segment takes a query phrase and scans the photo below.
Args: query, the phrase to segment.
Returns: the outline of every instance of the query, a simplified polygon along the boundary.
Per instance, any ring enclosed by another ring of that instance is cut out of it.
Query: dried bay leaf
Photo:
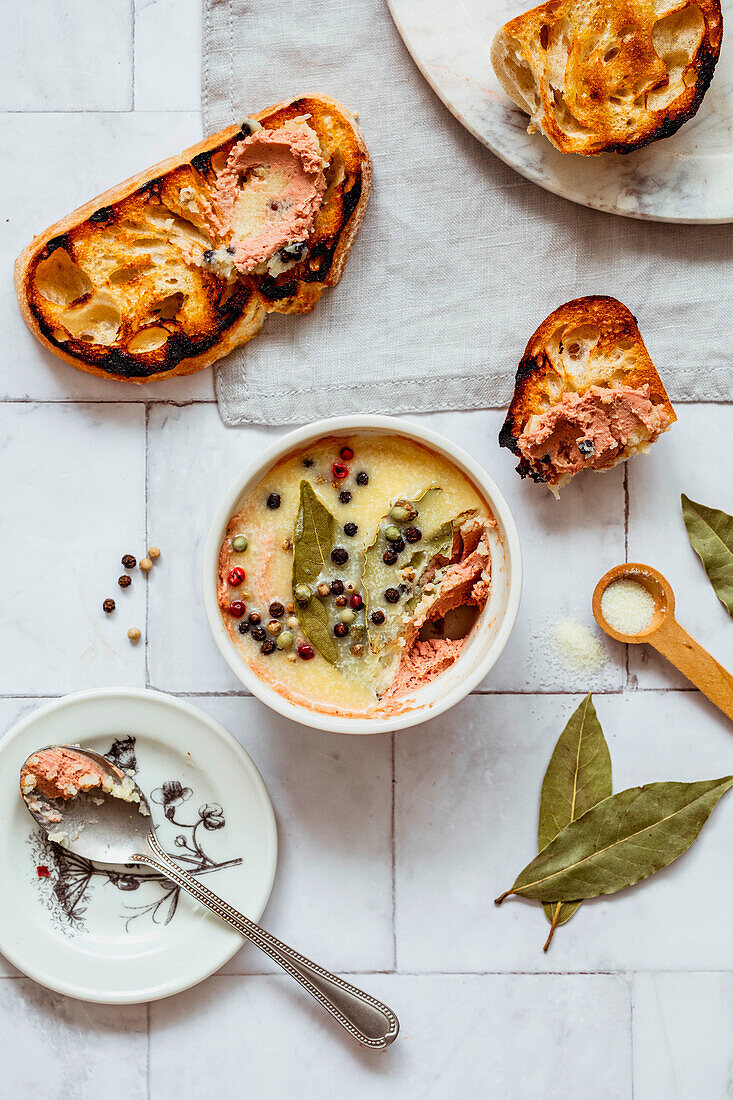
[[[333,548],[335,518],[313,489],[309,482],[302,480],[300,484],[299,506],[293,533],[293,554],[292,585],[293,591],[298,584],[308,584],[314,592],[307,605],[294,600],[295,612],[304,634],[321,655],[331,664],[335,664],[338,656],[338,650],[329,626],[327,608],[315,593],[315,587]]]
[[[612,793],[612,769],[610,755],[590,694],[583,700],[568,721],[557,742],[544,777],[541,794],[538,827],[538,851],[542,851],[564,828]],[[546,903],[542,907],[552,926],[543,950],[548,949],[556,927],[568,921],[580,905],[579,901]]]
[[[721,796],[733,785],[733,775],[695,783],[661,782],[625,790],[602,801],[564,828],[519,875],[511,889],[495,900],[498,905],[511,893],[543,902],[571,902],[613,893],[639,882],[671,863],[686,851],[698,835]]]
[[[716,594],[733,617],[733,517],[727,513],[690,500],[686,495],[682,493],[681,500],[683,516],[690,543],[700,558]]]
[[[394,566],[385,565],[382,555],[389,543],[384,540],[383,532],[392,522],[388,512],[380,522],[373,542],[366,548],[362,583],[367,613],[368,636],[371,652],[376,653],[395,640],[401,629],[405,615],[413,611],[421,594],[421,580],[430,562],[438,555],[449,557],[453,541],[453,525],[450,521],[431,526],[430,510],[442,490],[436,485],[425,490],[414,500],[407,502],[417,510],[417,517],[404,527],[415,525],[421,528],[423,536],[419,544],[407,544]],[[408,598],[391,605],[382,597],[386,588],[398,586],[402,581],[401,570],[412,569],[415,575],[411,583],[412,592]],[[370,618],[370,612],[376,608],[382,609],[386,618],[383,624],[374,624]]]

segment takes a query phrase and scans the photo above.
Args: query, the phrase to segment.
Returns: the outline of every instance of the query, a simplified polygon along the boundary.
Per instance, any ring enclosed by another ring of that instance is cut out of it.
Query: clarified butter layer
[[[220,555],[219,603],[224,623],[243,660],[264,681],[289,701],[320,712],[357,717],[379,717],[406,708],[402,695],[425,685],[456,661],[472,632],[471,626],[461,638],[422,637],[421,627],[442,621],[441,588],[445,587],[444,610],[465,603],[479,615],[489,596],[491,564],[488,531],[496,538],[496,525],[487,504],[472,483],[450,460],[415,442],[399,436],[368,434],[323,438],[283,458],[241,501],[227,528]],[[372,553],[378,582],[368,606],[355,611],[347,637],[337,640],[339,660],[331,664],[319,652],[309,661],[298,656],[298,646],[309,643],[292,611],[293,535],[304,479],[335,518],[333,545],[348,551],[348,561],[340,566],[332,563],[329,550],[323,572],[313,586],[313,597],[318,583],[342,580],[348,605],[339,609],[332,594],[322,599],[329,613],[329,632],[341,611],[351,612],[351,596],[367,596],[362,581],[366,551],[378,540]],[[425,536],[413,545],[404,536],[411,522],[398,523],[406,544],[395,567],[383,564],[384,532],[391,506],[400,500],[417,501],[418,516],[413,521]],[[429,535],[458,520],[453,539],[456,560],[436,559],[428,565],[423,588],[412,589],[401,571],[414,554],[431,546]],[[366,612],[382,610],[389,616],[396,610],[383,596],[388,587],[397,588],[402,581],[408,591],[399,594],[401,615],[397,637],[375,652],[366,629]],[[279,629],[294,634],[291,648],[264,654],[250,627],[240,634],[239,623],[247,623],[253,611],[261,616],[260,628],[267,628],[273,601],[286,608]],[[237,566],[246,572],[241,585],[230,585],[229,574]],[[237,554],[231,543],[238,534],[247,537],[247,550]],[[243,601],[247,610],[240,618],[229,613],[232,601]],[[334,462],[347,467],[348,475],[340,479],[334,476]],[[341,459],[344,446],[354,451],[354,459]],[[419,498],[433,487],[441,491],[427,495],[422,510]],[[267,507],[274,494],[280,497],[279,508]],[[358,526],[351,538],[343,529],[349,523]],[[406,602],[417,594],[417,603],[410,612]],[[359,484],[358,474],[367,474],[368,484]],[[352,494],[347,504],[339,499],[344,492]]]

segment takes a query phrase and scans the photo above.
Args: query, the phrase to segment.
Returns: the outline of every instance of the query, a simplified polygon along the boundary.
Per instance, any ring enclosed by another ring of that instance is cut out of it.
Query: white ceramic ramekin
[[[203,591],[205,611],[216,644],[232,670],[250,692],[276,712],[291,720],[328,732],[356,734],[383,733],[412,726],[443,713],[471,692],[495,664],[509,637],[518,612],[522,583],[521,551],[515,522],[506,501],[492,479],[467,453],[442,436],[404,420],[386,416],[367,415],[335,417],[321,420],[286,434],[266,450],[237,477],[217,509],[208,534],[203,557]],[[361,718],[323,714],[288,701],[262,680],[245,663],[223,624],[217,601],[217,577],[220,549],[230,517],[235,514],[244,495],[260,482],[270,468],[293,449],[324,436],[350,436],[367,432],[394,434],[414,440],[447,457],[467,475],[487,501],[498,524],[498,537],[492,547],[492,593],[458,662],[407,700],[409,709],[389,717]]]

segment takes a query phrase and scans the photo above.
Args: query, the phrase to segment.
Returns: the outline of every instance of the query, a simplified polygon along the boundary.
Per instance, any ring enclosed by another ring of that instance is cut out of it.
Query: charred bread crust
[[[614,379],[590,377],[586,385],[576,390],[581,394],[592,385],[618,384],[635,388],[648,384],[650,399],[654,405],[663,406],[670,424],[676,420],[676,415],[663,384],[644,343],[635,317],[628,308],[615,298],[606,296],[585,296],[568,302],[554,310],[538,327],[529,340],[516,372],[514,393],[506,417],[499,434],[499,445],[509,450],[521,460],[516,468],[521,477],[528,477],[537,482],[547,481],[542,470],[532,465],[520,451],[518,442],[532,415],[546,411],[554,402],[547,397],[547,380],[558,379],[560,392],[565,389],[547,350],[550,340],[561,330],[570,334],[582,326],[593,325],[598,329],[599,336],[593,350],[601,352],[621,346],[628,352],[621,379],[616,369]],[[560,335],[560,351],[564,347]]]
[[[134,326],[123,315],[118,346],[106,346],[73,338],[64,339],[36,282],[37,267],[61,246],[75,263],[81,249],[96,240],[101,231],[113,233],[136,218],[148,203],[164,203],[170,212],[196,225],[198,220],[181,207],[180,190],[187,185],[207,199],[212,193],[216,178],[215,165],[222,167],[233,145],[248,135],[237,124],[210,136],[181,153],[133,176],[75,210],[34,238],[15,262],[15,285],[20,310],[29,329],[49,351],[74,367],[96,376],[139,383],[196,373],[256,336],[270,312],[305,313],[314,308],[325,289],[338,283],[366,210],[372,179],[371,160],[362,134],[351,112],[330,97],[303,96],[275,105],[250,116],[267,127],[278,128],[291,119],[308,113],[329,164],[326,193],[316,217],[306,257],[294,267],[274,278],[267,275],[247,275],[231,284],[209,270],[189,270],[196,313],[195,324],[183,325],[174,317],[159,322],[170,334],[159,349],[129,352],[125,346]],[[84,305],[86,294],[73,303]]]
[[[560,98],[561,106],[578,104],[582,121],[595,114],[595,125],[585,127],[588,133],[566,132],[558,122],[554,106],[546,95],[542,97],[543,109],[539,122],[544,133],[560,151],[594,155],[606,152],[627,154],[673,134],[697,112],[710,85],[721,50],[723,22],[720,0],[671,0],[665,8],[639,0],[600,0],[592,27],[588,23],[583,28],[586,40],[578,58],[573,57],[574,76]],[[702,36],[694,54],[685,66],[682,87],[671,103],[655,108],[647,106],[647,94],[665,88],[664,59],[658,55],[653,37],[654,27],[665,18],[680,14],[689,8],[699,11],[703,22]],[[509,96],[519,103],[504,72],[502,53],[514,39],[523,49],[524,60],[536,74],[537,66],[532,64],[531,49],[545,33],[563,20],[571,24],[576,0],[549,0],[543,4],[512,19],[497,34],[492,51],[492,60],[500,82]],[[612,22],[618,30],[631,29],[639,33],[623,38],[609,63],[591,65],[590,58]],[[627,120],[631,131],[620,139],[612,124],[613,104],[622,111],[622,99],[610,97],[609,78],[617,79],[623,97],[628,94],[628,112],[639,117]],[[623,87],[635,76],[642,85],[650,67],[661,67],[654,80],[637,97],[634,87]],[[547,55],[547,42],[536,56]],[[571,68],[569,52],[566,76]]]

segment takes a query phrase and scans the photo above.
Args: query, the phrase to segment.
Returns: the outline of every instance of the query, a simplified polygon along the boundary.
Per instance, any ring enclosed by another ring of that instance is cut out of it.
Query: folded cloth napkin
[[[212,132],[262,108],[299,94],[320,93],[335,97],[357,113],[375,166],[372,196],[340,284],[326,291],[313,313],[298,317],[271,314],[259,336],[224,359],[217,370],[217,397],[225,424],[304,422],[324,415],[369,412],[395,413],[500,406],[509,400],[517,363],[534,328],[558,304],[584,293],[618,296],[635,313],[652,356],[673,399],[714,401],[733,398],[730,346],[732,226],[675,226],[636,221],[589,210],[545,192],[504,165],[463,129],[428,86],[406,50],[382,0],[279,0],[277,6],[248,0],[204,0],[203,108],[205,132]]]

